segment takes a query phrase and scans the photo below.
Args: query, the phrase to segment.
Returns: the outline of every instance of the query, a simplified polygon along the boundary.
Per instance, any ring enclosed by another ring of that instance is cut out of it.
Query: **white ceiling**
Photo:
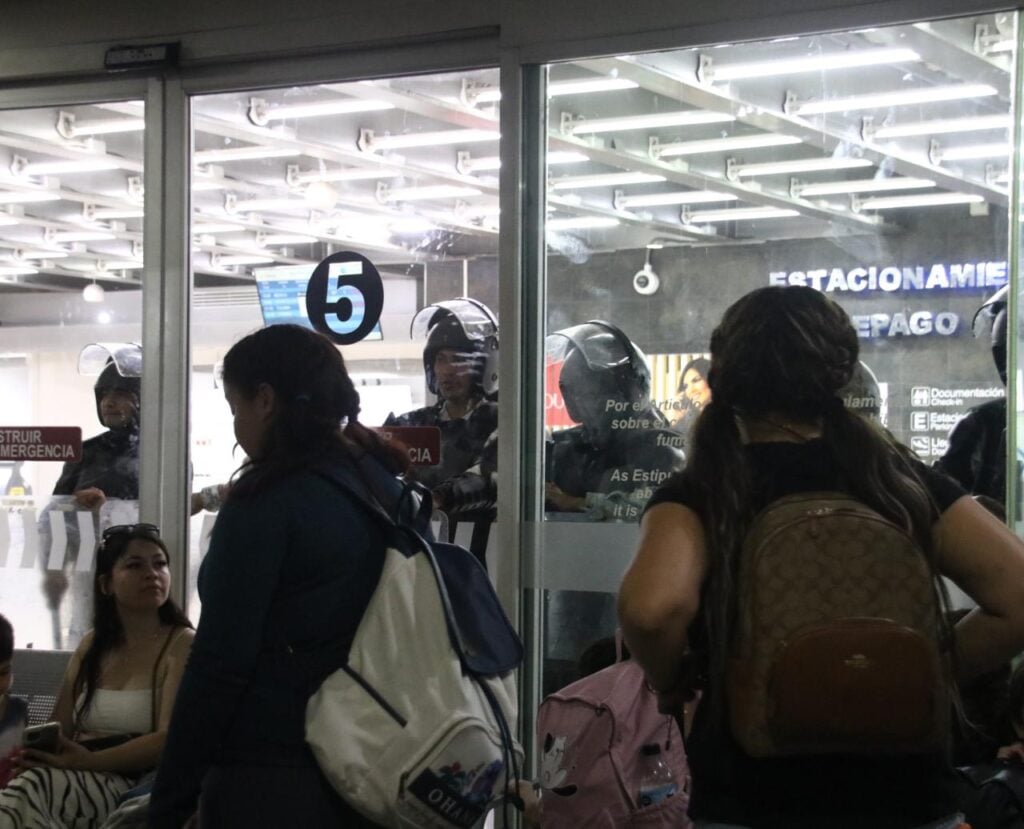
[[[897,233],[910,215],[961,215],[1008,208],[1012,18],[994,15],[955,21],[557,64],[549,70],[549,241],[554,252],[624,249],[648,245],[723,245],[846,234]],[[435,260],[496,255],[498,219],[498,71],[493,70],[224,94],[194,99],[193,266],[198,287],[252,283],[252,267],[316,262],[334,249],[357,249],[393,272],[417,274]],[[137,288],[142,262],[143,104],[129,101],[75,107],[0,112],[0,291],[77,291],[94,279],[109,289]],[[762,166],[772,162],[823,162],[835,168],[803,171]],[[32,166],[61,162],[91,163],[89,171]]]

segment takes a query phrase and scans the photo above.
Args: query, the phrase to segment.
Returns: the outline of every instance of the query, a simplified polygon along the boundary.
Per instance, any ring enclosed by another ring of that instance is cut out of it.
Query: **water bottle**
[[[679,788],[671,769],[662,754],[661,745],[653,743],[642,746],[639,770],[639,804],[641,808],[653,805],[674,795]]]

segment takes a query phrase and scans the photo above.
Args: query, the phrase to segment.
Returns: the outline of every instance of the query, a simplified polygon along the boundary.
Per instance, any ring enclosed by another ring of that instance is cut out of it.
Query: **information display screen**
[[[283,266],[254,269],[264,325],[291,323],[313,329],[306,307],[306,295],[307,287],[312,271],[311,266]],[[382,330],[379,321],[363,339],[364,341],[383,340]],[[353,302],[359,302],[362,298],[354,298]]]

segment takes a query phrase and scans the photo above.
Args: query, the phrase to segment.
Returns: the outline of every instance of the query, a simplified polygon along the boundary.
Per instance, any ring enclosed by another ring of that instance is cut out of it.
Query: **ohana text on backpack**
[[[503,798],[511,779],[518,779],[522,753],[512,736],[517,712],[516,689],[511,672],[522,660],[522,647],[477,559],[461,546],[428,541],[423,532],[430,514],[430,494],[424,490],[417,522],[396,521],[362,488],[333,474],[328,478],[360,503],[386,530],[388,542],[381,577],[352,642],[345,666],[330,675],[308,701],[306,715],[306,739],[328,781],[347,802],[370,820],[387,827],[461,829],[481,824],[490,807]]]
[[[848,494],[816,492],[783,497],[770,504],[756,517],[744,541],[737,590],[737,618],[726,687],[732,733],[747,753],[756,757],[814,754],[895,754],[941,750],[949,732],[951,682],[947,662],[939,595],[942,589],[918,544],[902,529]]]
[[[683,828],[691,826],[687,817],[689,776],[681,735],[674,717],[659,714],[657,696],[647,685],[641,667],[628,659],[583,678],[548,696],[538,710],[537,733],[542,765],[541,825],[546,829],[567,829],[645,827]],[[643,808],[639,802],[642,755],[645,745],[658,744],[678,787],[675,795]]]

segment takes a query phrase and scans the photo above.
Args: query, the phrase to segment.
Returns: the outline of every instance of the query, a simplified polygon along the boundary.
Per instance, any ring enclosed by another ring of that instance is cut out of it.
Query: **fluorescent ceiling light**
[[[618,78],[607,77],[600,78],[570,81],[553,82],[548,84],[548,98],[552,97],[629,89],[639,87],[636,82]],[[476,103],[494,103],[500,101],[501,95],[498,86],[479,91],[472,97]]]
[[[325,182],[323,183],[383,179],[401,177],[401,172],[391,169],[352,168],[347,168],[301,171],[297,170],[289,174],[288,181],[291,186],[317,182]]]
[[[630,89],[640,86],[636,82],[620,78],[607,77],[601,78],[554,82],[548,84],[548,97],[557,97],[570,95]]]
[[[144,210],[141,208],[103,208],[93,207],[89,212],[87,217],[90,221],[97,220],[140,218],[144,217]]]
[[[235,232],[241,229],[239,225],[235,224],[221,223],[206,223],[204,224],[194,224],[191,229],[191,235],[210,235],[220,233]]]
[[[143,131],[145,127],[145,118],[130,118],[99,119],[90,121],[79,121],[73,118],[69,123],[65,137],[70,138]]]
[[[702,211],[691,214],[688,218],[688,222],[692,224],[714,223],[724,221],[734,221],[782,218],[800,215],[799,211],[772,207],[729,209]]]
[[[763,148],[796,144],[802,143],[800,138],[781,134],[765,133],[761,134],[679,142],[659,145],[657,152],[658,157],[691,155],[738,150]]]
[[[275,197],[271,198],[242,200],[226,199],[225,204],[225,209],[233,213],[240,213],[256,211],[296,210],[301,211],[309,211],[309,205],[304,198]]]
[[[18,172],[22,175],[30,176],[57,175],[118,169],[119,165],[114,161],[103,159],[83,159],[81,160],[72,160],[45,162],[37,162],[25,164]]]
[[[276,245],[307,244],[314,243],[318,241],[317,237],[308,235],[280,233],[278,234],[269,234],[258,238],[259,242],[264,245]]]
[[[886,197],[867,199],[860,203],[860,210],[878,210],[946,205],[976,203],[984,202],[984,198],[979,195],[956,193],[938,193],[907,196]]]
[[[47,237],[47,240],[59,243],[110,240],[117,238],[114,234],[101,231],[56,231]]]
[[[255,254],[244,254],[230,255],[211,253],[211,264],[215,266],[249,265],[271,263],[275,261],[274,257]]]
[[[623,196],[616,202],[616,206],[621,209],[640,207],[723,202],[734,201],[738,199],[738,195],[697,190],[630,196]]]
[[[30,191],[28,192],[0,192],[0,204],[29,203],[53,201],[57,201],[61,199],[59,194],[47,191]]]
[[[270,107],[262,101],[263,111],[259,113],[257,123],[261,124],[270,121],[305,118],[386,110],[394,109],[394,105],[383,101],[373,100],[348,99],[344,100],[310,102],[303,104],[292,104]],[[253,107],[260,99],[253,99],[250,105],[250,111],[254,112]]]
[[[620,224],[619,219],[591,216],[582,216],[577,217],[558,219],[548,219],[546,223],[546,229],[556,231],[576,229],[597,229],[614,227]]]
[[[870,137],[874,139],[882,139],[986,130],[995,129],[1005,129],[1011,127],[1011,118],[1009,113],[989,116],[971,117],[912,122],[900,125],[884,126],[870,132]]]
[[[138,270],[144,268],[144,262],[137,260],[103,260],[103,265],[105,269],[109,271],[120,270]]]
[[[571,134],[589,134],[668,127],[733,122],[735,117],[727,114],[698,110],[681,111],[601,119],[586,120],[572,124]]]
[[[37,274],[38,270],[30,267],[16,266],[0,266],[0,276],[16,276]]]
[[[16,253],[16,258],[27,259],[58,259],[65,258],[69,255],[66,251],[50,250],[19,250]]]
[[[397,188],[384,191],[384,200],[389,201],[408,201],[455,198],[481,195],[481,191],[475,187],[452,185],[432,185],[430,186]]]
[[[479,157],[467,157],[459,161],[460,171],[464,174],[489,171],[495,171],[500,169],[500,160],[499,156]],[[556,151],[546,153],[546,166],[552,166],[565,164],[578,163],[589,161],[589,157],[583,153],[572,151]]]
[[[470,129],[456,129],[452,130],[434,131],[396,135],[375,136],[371,131],[364,131],[365,140],[361,139],[360,146],[365,152],[374,152],[382,150],[402,149],[475,143],[500,140],[500,133],[496,130]]]
[[[297,150],[264,146],[249,146],[210,150],[201,150],[193,152],[193,164],[198,165],[236,161],[266,159],[301,155],[301,151]]]
[[[849,51],[804,57],[722,65],[711,63],[704,71],[705,79],[710,82],[724,82],[741,79],[756,78],[849,68],[910,62],[920,60],[920,55],[911,49],[901,48],[881,48],[856,51]]]
[[[925,179],[905,177],[839,181],[801,184],[796,187],[796,196],[801,197],[870,192],[880,192],[935,187],[935,182]]]
[[[550,184],[550,190],[555,191],[626,185],[658,182],[662,182],[666,180],[664,176],[644,173],[625,172],[618,173],[572,176],[553,180]]]
[[[995,143],[946,148],[939,148],[936,159],[941,162],[960,160],[966,160],[990,158],[1008,158],[1011,153],[1011,147],[1008,142]]]
[[[848,169],[873,166],[869,159],[845,157],[837,158],[827,157],[785,161],[735,165],[732,171],[736,177],[747,176],[748,177]]]
[[[999,93],[993,86],[982,84],[962,84],[956,85],[936,86],[863,95],[801,102],[797,101],[790,111],[798,115],[810,115],[911,105],[994,96]]]

